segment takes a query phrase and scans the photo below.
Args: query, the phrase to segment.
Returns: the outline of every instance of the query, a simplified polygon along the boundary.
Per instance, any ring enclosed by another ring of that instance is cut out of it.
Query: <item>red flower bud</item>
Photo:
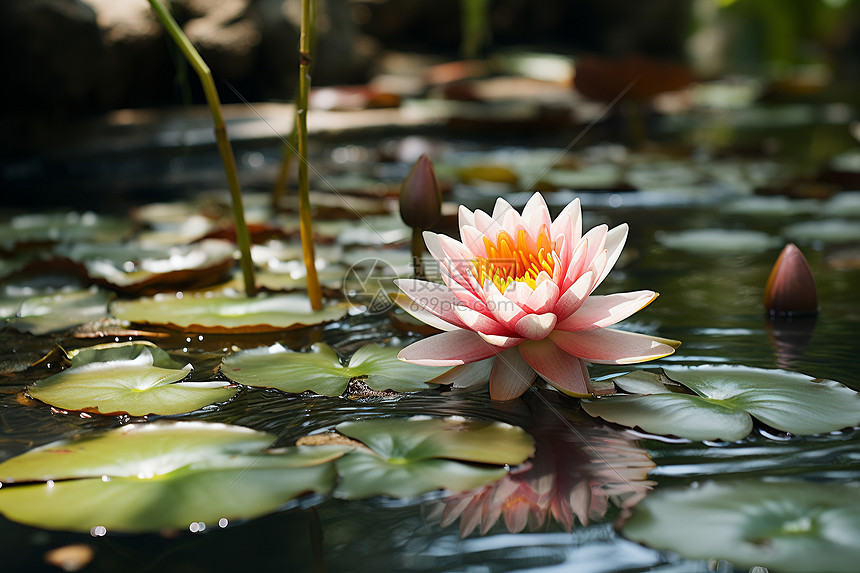
[[[406,224],[415,229],[429,229],[441,219],[441,193],[438,181],[431,161],[426,154],[422,154],[416,162],[402,184],[400,195],[400,211],[401,217]]]
[[[810,266],[799,248],[789,242],[783,250],[774,265],[765,288],[764,299],[764,305],[770,314],[817,314],[817,290]]]

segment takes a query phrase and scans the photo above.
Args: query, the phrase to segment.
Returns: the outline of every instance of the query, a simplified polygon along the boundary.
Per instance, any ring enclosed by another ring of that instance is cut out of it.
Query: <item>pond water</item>
[[[4,570],[55,570],[43,560],[48,550],[82,542],[95,550],[87,571],[200,571],[248,569],[302,571],[481,571],[674,572],[771,570],[846,571],[844,553],[860,541],[860,524],[855,516],[806,528],[842,527],[841,549],[798,535],[793,543],[820,567],[807,570],[784,559],[756,561],[738,539],[766,551],[804,528],[802,523],[846,502],[842,487],[860,479],[860,434],[853,429],[806,437],[792,436],[757,423],[751,435],[736,442],[700,442],[646,435],[588,417],[575,400],[535,387],[522,398],[508,403],[491,402],[485,388],[456,391],[431,390],[403,396],[346,398],[287,394],[278,391],[244,387],[228,404],[170,418],[236,424],[276,434],[279,447],[293,444],[297,438],[351,420],[395,416],[432,415],[497,420],[521,426],[537,438],[542,476],[557,483],[552,495],[570,500],[571,531],[552,516],[512,534],[504,522],[516,512],[515,494],[496,500],[498,523],[478,513],[475,531],[463,538],[460,530],[467,515],[439,514],[458,502],[440,491],[415,499],[374,498],[352,502],[310,494],[265,517],[191,533],[93,536],[24,526],[0,517]],[[860,391],[856,365],[860,335],[860,240],[826,237],[827,220],[839,219],[851,227],[860,226],[860,200],[846,192],[825,200],[754,196],[744,174],[779,173],[771,163],[706,161],[705,169],[691,169],[689,159],[636,164],[627,175],[643,191],[548,192],[545,197],[556,212],[574,196],[582,197],[587,227],[628,222],[631,231],[623,257],[598,293],[654,289],[662,296],[623,324],[628,329],[683,341],[674,355],[642,366],[653,369],[663,366],[718,364],[784,369],[837,381]],[[405,343],[419,338],[393,328],[387,314],[354,314],[343,321],[290,333],[261,336],[179,335],[157,341],[159,346],[194,363],[196,379],[208,379],[226,352],[280,341],[296,349],[321,339],[347,356],[366,342]],[[63,412],[19,398],[24,386],[52,372],[43,362],[22,372],[7,372],[0,381],[0,458],[6,459],[53,440],[104,430],[140,420]],[[817,282],[820,312],[816,318],[769,320],[761,301],[768,274],[784,243],[794,240],[806,254]],[[681,540],[677,550],[653,549],[630,540],[615,528],[645,492],[671,491],[694,498],[713,479],[725,489],[690,519],[669,498],[650,527],[665,528],[663,536]],[[0,332],[4,364],[36,361],[57,343],[72,347],[89,343],[64,337],[22,335],[9,328]],[[765,484],[758,498],[765,508],[784,507],[783,529],[750,542],[748,533],[761,507],[736,501]],[[499,192],[498,187],[455,185],[449,200],[487,209]],[[808,511],[793,506],[830,491],[829,503]],[[630,367],[592,366],[591,378],[631,371]],[[481,146],[464,143],[449,165],[468,160]],[[516,207],[529,195],[500,189]],[[794,490],[768,486],[781,482],[798,485]],[[819,220],[810,232],[797,224]],[[726,560],[684,557],[709,554]],[[720,233],[682,234],[714,228]],[[402,165],[389,177],[403,177]]]

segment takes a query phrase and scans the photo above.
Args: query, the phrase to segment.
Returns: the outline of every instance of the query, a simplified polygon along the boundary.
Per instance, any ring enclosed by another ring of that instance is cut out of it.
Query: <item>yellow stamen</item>
[[[515,239],[505,231],[501,231],[494,242],[487,237],[483,238],[487,256],[475,258],[472,262],[472,274],[482,286],[487,279],[492,281],[502,293],[514,281],[524,282],[532,288],[536,288],[537,277],[543,271],[552,276],[555,265],[553,254],[555,245],[550,238],[550,232],[546,225],[542,225],[538,236],[534,238],[530,237],[525,230],[518,230]]]

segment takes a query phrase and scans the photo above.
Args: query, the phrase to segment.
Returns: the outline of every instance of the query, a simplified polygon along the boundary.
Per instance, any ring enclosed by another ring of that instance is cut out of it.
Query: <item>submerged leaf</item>
[[[445,373],[448,369],[414,365],[397,360],[398,347],[385,347],[375,344],[364,346],[355,353],[346,365],[342,364],[336,352],[323,342],[312,345],[310,352],[293,352],[278,344],[271,346],[241,351],[225,357],[222,362],[221,372],[232,381],[251,386],[276,388],[286,392],[299,393],[309,390],[327,396],[338,396],[344,394],[351,379],[362,377],[364,383],[372,389],[380,391],[389,390],[404,392],[418,391],[430,388],[428,382]]]
[[[860,487],[855,483],[817,483],[790,481],[739,480],[722,482],[709,481],[696,487],[659,489],[636,506],[633,515],[623,526],[622,533],[631,539],[659,550],[670,550],[692,559],[728,560],[744,568],[759,566],[787,573],[847,573],[856,571],[860,550],[854,541],[860,533]]]
[[[675,435],[694,440],[740,440],[752,430],[752,416],[779,430],[801,435],[829,432],[860,424],[860,394],[835,381],[815,380],[799,373],[734,366],[701,366],[697,367],[663,369],[669,379],[680,383],[694,391],[695,395],[672,392],[664,386],[642,378],[643,373],[637,373],[628,381],[628,376],[618,377],[616,382],[622,389],[642,393],[582,401],[582,406],[590,415],[627,426],[641,428],[650,433]]]
[[[135,323],[159,325],[183,331],[201,333],[233,333],[274,332],[294,329],[338,320],[346,316],[347,310],[341,306],[330,306],[318,311],[313,311],[306,295],[302,294],[281,295],[249,297],[222,295],[212,296],[185,296],[181,297],[164,295],[128,301],[117,301],[111,307],[112,314],[117,318]]]
[[[122,427],[77,441],[65,440],[42,446],[0,464],[0,478],[6,483],[43,481],[0,488],[0,510],[7,518],[30,525],[52,529],[88,532],[97,527],[120,532],[155,532],[165,529],[183,529],[195,522],[214,527],[221,520],[250,519],[276,510],[288,501],[305,492],[327,493],[332,488],[335,475],[331,462],[346,451],[340,446],[298,447],[268,452],[264,450],[277,439],[273,435],[237,426],[199,422],[155,422]]]
[[[142,416],[151,414],[170,415],[190,412],[213,403],[226,401],[236,395],[237,389],[222,381],[200,382],[178,382],[186,377],[192,368],[190,364],[181,366],[165,352],[149,344],[134,343],[118,345],[105,345],[80,351],[73,356],[70,368],[36,382],[27,388],[27,395],[64,410],[82,410],[104,414],[128,413],[133,416]]]

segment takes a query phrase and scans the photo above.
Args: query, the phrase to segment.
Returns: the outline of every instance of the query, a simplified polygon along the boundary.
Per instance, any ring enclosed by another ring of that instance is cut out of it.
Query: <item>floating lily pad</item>
[[[708,229],[697,229],[671,233],[661,232],[655,233],[655,239],[666,248],[675,249],[704,254],[742,254],[752,252],[762,252],[780,246],[780,239],[762,232],[750,230]]]
[[[196,382],[180,382],[192,369],[191,364],[180,365],[165,352],[147,343],[104,345],[79,352],[72,357],[71,367],[47,378],[40,380],[28,387],[27,394],[33,398],[65,410],[94,412],[104,414],[128,413],[133,416],[142,416],[151,414],[170,415],[190,412],[216,402],[223,402],[233,397],[237,390],[224,381]]]
[[[37,448],[0,464],[0,511],[9,519],[30,525],[51,529],[90,532],[97,528],[120,532],[154,532],[166,529],[184,529],[194,522],[214,526],[221,520],[250,519],[276,510],[288,501],[305,492],[327,493],[333,486],[335,475],[333,464],[326,463],[344,454],[344,448],[335,446],[299,447],[273,451],[265,451],[277,438],[273,435],[237,426],[199,422],[160,422],[129,425],[77,441],[63,440]]]
[[[0,250],[12,251],[19,246],[31,243],[53,243],[61,241],[71,242],[85,240],[99,241],[116,239],[128,233],[129,228],[126,222],[97,215],[91,212],[80,213],[70,212],[69,213],[31,214],[15,216],[9,222],[0,224]]]
[[[400,347],[384,347],[372,344],[359,348],[345,366],[333,349],[324,343],[313,344],[310,352],[293,352],[278,344],[272,346],[241,351],[225,357],[222,362],[221,372],[229,379],[242,384],[252,386],[274,388],[293,393],[300,393],[308,390],[327,396],[338,396],[343,394],[350,380],[360,378],[373,390],[393,390],[399,392],[413,392],[430,388],[428,382],[448,371],[448,368],[420,366],[403,362],[396,358]]]
[[[616,384],[626,391],[647,392],[634,395],[622,395],[582,401],[582,406],[590,415],[627,426],[638,427],[655,434],[669,434],[696,440],[740,440],[752,430],[751,416],[779,430],[800,435],[824,433],[860,424],[860,394],[835,381],[815,379],[795,372],[751,368],[740,366],[702,366],[698,367],[663,369],[670,380],[681,383],[696,394],[676,392],[656,380],[646,383],[638,373],[628,385],[624,376],[615,379]]]
[[[117,318],[135,323],[159,325],[178,330],[201,333],[234,333],[273,332],[288,330],[339,320],[348,313],[344,306],[330,306],[318,311],[313,311],[305,294],[295,294],[249,297],[227,295],[205,296],[178,296],[162,294],[149,298],[144,298],[131,301],[117,301],[111,307],[112,314]]]
[[[59,254],[82,265],[91,280],[128,293],[149,293],[186,288],[201,288],[212,284],[223,278],[235,264],[233,254],[235,249],[231,242],[220,240],[206,240],[189,245],[164,247],[146,246],[134,243],[117,243],[109,245],[84,244],[80,243],[56,250]]]
[[[108,313],[108,305],[114,295],[93,285],[90,289],[74,290],[64,290],[55,293],[22,297],[16,301],[18,306],[14,318],[9,319],[9,325],[19,331],[39,335],[67,330],[80,324],[106,317]]]
[[[860,548],[855,541],[860,533],[860,486],[856,484],[739,480],[723,482],[707,482],[694,488],[659,489],[637,505],[632,516],[622,528],[623,535],[659,550],[670,550],[693,559],[726,559],[746,569],[758,566],[785,573],[854,573],[860,560]]]
[[[534,452],[534,440],[522,429],[498,422],[468,421],[459,417],[443,418],[414,417],[410,419],[383,419],[341,423],[336,428],[339,433],[360,441],[370,448],[371,452],[356,449],[336,462],[339,479],[334,495],[351,500],[381,495],[396,497],[411,497],[435,490],[466,491],[492,482],[506,475],[505,465],[516,465],[525,461]]]
[[[790,225],[783,230],[784,235],[792,240],[800,242],[818,241],[830,244],[838,244],[856,242],[860,241],[860,221],[844,219],[826,219],[798,223]]]

